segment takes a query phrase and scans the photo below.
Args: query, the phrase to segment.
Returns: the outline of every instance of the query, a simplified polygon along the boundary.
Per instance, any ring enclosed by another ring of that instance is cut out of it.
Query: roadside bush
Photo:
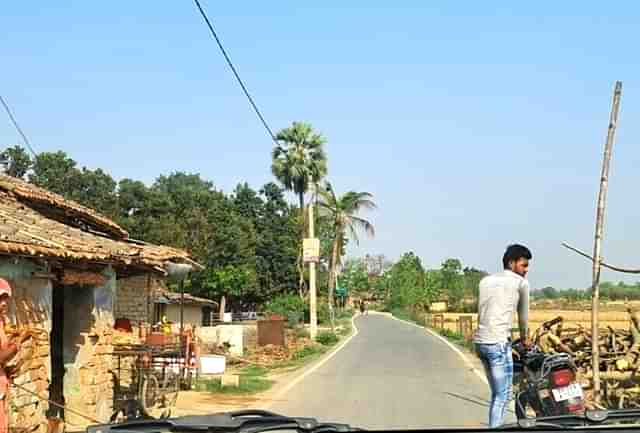
[[[318,298],[317,303],[317,319],[319,324],[326,324],[330,322],[330,317],[328,304],[326,300],[322,298]],[[308,324],[310,321],[310,315],[309,306],[307,302],[304,306],[304,321]]]
[[[309,336],[308,330],[303,327],[299,327],[295,329],[295,333],[294,334],[296,339],[308,338]]]
[[[440,334],[449,340],[457,344],[465,347],[469,349],[473,349],[473,342],[466,340],[463,334],[445,328],[438,331]]]
[[[335,344],[339,341],[339,337],[334,333],[330,331],[319,332],[316,338],[316,341],[321,344],[325,346],[331,346]]]
[[[350,308],[349,309],[345,309],[337,310],[336,315],[336,319],[338,320],[345,319],[349,319],[353,316],[354,312],[354,310]]]
[[[329,323],[330,322],[330,318],[329,307],[326,301],[319,303],[317,310],[318,322],[318,323],[323,324]]]
[[[273,299],[264,306],[264,312],[268,314],[276,314],[282,316],[290,322],[297,322],[304,312],[305,310],[305,301],[298,296],[293,294],[282,295]]]
[[[292,359],[295,360],[301,360],[310,356],[312,356],[318,354],[322,352],[321,348],[315,345],[311,346],[306,346],[303,348],[297,351],[292,355]]]

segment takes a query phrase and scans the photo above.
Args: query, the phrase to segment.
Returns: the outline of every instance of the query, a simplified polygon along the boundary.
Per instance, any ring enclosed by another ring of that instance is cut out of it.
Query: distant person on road
[[[532,255],[529,249],[521,244],[509,245],[503,257],[503,271],[483,278],[479,285],[478,314],[478,328],[473,338],[475,349],[483,364],[491,390],[491,403],[489,413],[489,428],[497,428],[503,424],[507,404],[510,398],[513,376],[513,363],[511,341],[512,315],[517,309],[520,335],[525,345],[529,345],[528,321],[529,301],[529,286],[526,276]]]
[[[367,309],[366,308],[366,304],[365,300],[361,300],[360,303],[360,310],[361,314],[366,314]]]

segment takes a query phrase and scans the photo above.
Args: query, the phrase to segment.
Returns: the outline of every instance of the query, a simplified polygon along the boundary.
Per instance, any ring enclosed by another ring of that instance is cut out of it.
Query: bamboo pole
[[[601,267],[607,268],[611,270],[623,273],[640,274],[640,269],[634,268],[625,268],[607,263],[601,258],[600,263]],[[593,257],[587,253],[565,242],[561,244],[566,248],[573,251],[582,256],[588,259],[593,262]]]
[[[592,341],[598,342],[598,325],[599,287],[601,268],[601,247],[603,234],[605,210],[611,156],[618,119],[619,108],[622,89],[622,82],[616,81],[615,86],[608,130],[604,152],[598,199],[597,203],[596,224],[595,228],[592,279]],[[600,376],[599,365],[600,359],[599,346],[596,344],[592,354],[594,397],[597,403],[600,401]]]

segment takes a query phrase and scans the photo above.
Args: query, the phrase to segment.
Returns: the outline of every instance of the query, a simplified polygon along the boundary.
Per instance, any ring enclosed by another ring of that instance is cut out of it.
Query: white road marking
[[[468,358],[461,350],[446,339],[442,336],[426,327],[391,316],[394,319],[402,322],[406,324],[414,326],[426,330],[430,334],[435,337],[439,339],[444,343],[452,350],[460,356],[463,361],[476,375],[481,381],[488,385],[488,382],[484,373],[477,370],[473,364]]]

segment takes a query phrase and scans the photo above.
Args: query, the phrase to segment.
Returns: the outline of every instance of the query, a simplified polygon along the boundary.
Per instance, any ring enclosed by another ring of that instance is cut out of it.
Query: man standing
[[[517,309],[520,335],[525,345],[529,344],[528,324],[529,296],[529,284],[525,278],[532,255],[528,248],[521,245],[515,244],[509,246],[503,256],[503,271],[483,278],[479,286],[478,313],[478,328],[474,336],[475,349],[483,364],[491,390],[491,402],[489,414],[489,428],[497,428],[503,424],[506,407],[510,398],[513,375],[513,364],[511,342],[512,316]]]

